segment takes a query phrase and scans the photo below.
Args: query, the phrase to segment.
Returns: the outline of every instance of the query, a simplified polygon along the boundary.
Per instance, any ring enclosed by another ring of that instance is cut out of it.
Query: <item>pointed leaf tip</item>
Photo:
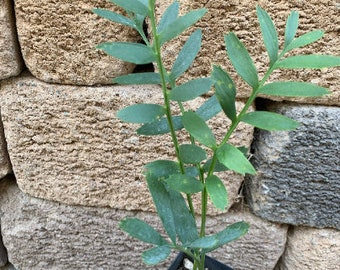
[[[228,56],[238,74],[246,82],[254,89],[259,85],[258,74],[255,65],[243,43],[242,43],[232,31],[227,35],[225,35],[225,42]]]
[[[259,6],[257,6],[257,14],[261,29],[263,40],[269,56],[271,65],[274,64],[278,57],[278,35],[274,24],[268,13],[263,9]]]
[[[252,165],[244,155],[239,149],[232,145],[227,143],[227,144],[222,145],[217,151],[217,157],[220,162],[225,166],[234,171],[243,175],[247,174],[246,173],[250,174],[254,174],[257,172],[256,171]]]

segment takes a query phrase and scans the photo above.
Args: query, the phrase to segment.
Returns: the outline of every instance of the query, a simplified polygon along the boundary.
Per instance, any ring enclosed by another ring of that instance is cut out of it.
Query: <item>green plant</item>
[[[258,128],[273,131],[291,130],[298,127],[298,122],[276,113],[261,111],[249,112],[249,108],[259,94],[294,97],[311,97],[320,96],[328,93],[325,88],[310,83],[289,81],[267,83],[268,79],[275,69],[314,68],[318,69],[340,65],[340,58],[326,55],[302,55],[285,57],[288,52],[319,40],[324,35],[323,31],[313,31],[295,38],[298,25],[298,13],[294,11],[289,15],[286,26],[283,47],[280,52],[277,33],[273,21],[263,8],[257,7],[257,13],[265,46],[269,56],[269,68],[261,79],[247,50],[241,41],[232,32],[224,36],[227,54],[237,73],[252,89],[250,96],[241,111],[237,113],[235,104],[236,98],[236,86],[230,76],[219,66],[214,66],[210,77],[193,79],[180,85],[177,84],[178,79],[191,65],[200,50],[202,37],[202,30],[194,31],[181,49],[170,70],[166,70],[162,58],[162,46],[179,35],[203,17],[207,13],[206,9],[193,10],[179,17],[179,2],[175,1],[167,8],[157,24],[155,13],[155,0],[109,0],[126,11],[126,16],[102,9],[94,9],[95,13],[114,22],[129,26],[139,32],[145,44],[122,42],[112,42],[100,44],[98,48],[110,55],[125,61],[137,64],[156,63],[159,72],[129,74],[113,79],[116,84],[161,84],[164,104],[135,104],[122,109],[116,115],[122,121],[141,124],[136,133],[141,135],[150,136],[169,133],[172,139],[176,160],[157,160],[145,165],[145,177],[153,200],[167,236],[167,239],[144,221],[134,218],[126,218],[120,222],[120,228],[133,237],[156,246],[142,253],[143,261],[148,264],[157,264],[168,257],[172,248],[184,252],[194,260],[194,269],[204,269],[205,254],[239,238],[247,232],[249,225],[244,222],[238,222],[213,235],[205,235],[208,196],[216,208],[223,210],[228,206],[227,191],[222,181],[214,172],[224,170],[231,170],[241,174],[256,174],[255,170],[247,158],[247,149],[230,144],[229,139],[241,121]],[[232,123],[219,143],[206,122],[222,110]],[[185,110],[185,103],[209,92],[213,88],[215,93],[195,111]],[[201,205],[200,226],[197,226],[192,197],[194,193],[201,193]],[[179,144],[177,130],[185,129],[191,137],[187,144]],[[143,24],[147,17],[151,26],[151,42],[144,33]],[[180,113],[175,115],[172,105],[174,101],[179,105]]]

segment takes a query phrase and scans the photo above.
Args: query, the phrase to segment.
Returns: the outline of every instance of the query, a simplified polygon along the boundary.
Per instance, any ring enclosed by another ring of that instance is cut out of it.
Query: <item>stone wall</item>
[[[90,10],[95,7],[116,8],[105,0],[58,1],[0,0],[0,180],[0,268],[9,269],[165,269],[168,261],[157,267],[147,267],[141,263],[140,253],[146,246],[128,237],[117,228],[118,221],[125,216],[138,216],[160,228],[141,173],[142,165],[156,158],[171,158],[171,143],[166,137],[152,138],[138,137],[133,131],[134,126],[122,123],[115,118],[116,111],[126,105],[146,100],[159,103],[161,98],[159,86],[119,86],[111,84],[111,78],[133,72],[136,67],[109,57],[94,48],[99,42],[121,40],[139,42],[137,33],[96,17]],[[302,123],[297,130],[290,132],[263,132],[242,124],[232,139],[235,144],[251,147],[253,155],[252,161],[258,172],[256,176],[244,178],[228,172],[222,176],[229,190],[230,208],[224,213],[213,211],[208,224],[208,232],[214,232],[232,222],[244,220],[250,224],[250,231],[245,237],[217,251],[213,256],[237,269],[285,270],[336,269],[340,263],[339,205],[340,169],[340,110],[339,69],[277,73],[273,79],[297,77],[301,80],[317,83],[330,89],[331,94],[317,99],[258,100],[255,107],[281,113],[296,119]],[[255,11],[256,3],[266,9],[274,19],[281,33],[290,10],[299,10],[301,25],[298,34],[317,29],[325,29],[325,37],[315,45],[307,47],[303,52],[339,55],[339,3],[335,0],[301,1],[293,0],[257,1],[234,0],[194,1],[182,0],[182,12],[190,8],[207,7],[210,11],[196,26],[203,28],[204,39],[201,54],[183,80],[209,74],[212,63],[220,64],[231,71],[223,47],[223,34],[233,30],[245,42],[261,71],[267,60],[260,37]],[[185,34],[167,45],[165,53],[170,63],[179,47],[186,39]],[[224,127],[231,124],[218,114],[211,122],[217,134],[222,134]],[[240,88],[237,105],[240,109],[249,92],[241,81],[236,81]],[[166,0],[157,9],[163,10],[171,1]]]

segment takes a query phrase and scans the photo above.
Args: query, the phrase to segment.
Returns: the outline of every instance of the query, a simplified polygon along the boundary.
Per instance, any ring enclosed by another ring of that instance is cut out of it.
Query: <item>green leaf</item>
[[[274,24],[268,13],[260,7],[258,6],[256,7],[258,19],[259,20],[261,29],[262,35],[264,42],[266,48],[270,59],[270,65],[272,65],[277,60],[278,56],[278,37],[276,29]]]
[[[189,12],[183,16],[179,17],[174,21],[167,26],[163,31],[159,33],[159,37],[160,43],[161,45],[170,40],[181,34],[183,32],[188,28],[194,24],[204,16],[207,11],[208,10],[204,8],[202,9],[195,10]]]
[[[142,258],[143,262],[149,265],[154,265],[159,263],[167,259],[171,252],[171,248],[167,245],[162,245],[164,246],[159,246],[155,247],[143,252],[142,254]]]
[[[211,236],[207,236],[199,238],[193,242],[187,245],[188,248],[195,249],[208,249],[213,247],[217,245],[218,244],[218,240],[215,235]]]
[[[215,161],[214,172],[221,172],[229,170],[229,168],[228,168],[221,163],[217,160]],[[208,159],[203,166],[203,171],[205,172],[209,172],[212,161],[212,159]],[[239,147],[237,147],[239,151],[240,150],[243,153],[246,158],[248,157],[248,153],[249,149],[243,146]]]
[[[228,203],[228,198],[227,191],[221,179],[214,175],[212,175],[206,178],[206,188],[209,195],[212,201],[216,208],[222,210],[222,211],[227,207]]]
[[[203,184],[198,180],[194,177],[188,175],[182,174],[172,174],[167,180],[166,178],[166,182],[171,189],[176,191],[181,192],[188,194],[191,194],[196,193],[202,191],[203,188]]]
[[[133,63],[138,64],[146,64],[151,63],[155,61],[155,55],[151,48],[145,45],[137,43],[123,42],[110,42],[106,43],[102,43],[96,48],[102,50],[109,55],[115,57],[124,61]]]
[[[181,159],[183,163],[188,164],[197,164],[206,159],[206,154],[205,150],[200,147],[196,145],[190,144],[183,144],[179,146],[180,159]]]
[[[292,11],[288,17],[286,25],[285,34],[285,39],[284,48],[286,48],[293,40],[296,34],[298,27],[298,25],[299,13],[295,11]]]
[[[143,1],[129,0],[108,0],[111,2],[121,7],[127,11],[134,12],[132,13],[139,14],[145,16],[146,16],[150,15],[150,11],[148,7]]]
[[[213,66],[212,78],[215,82],[215,93],[218,100],[223,110],[227,116],[227,117],[233,121],[235,121],[237,113],[236,112],[235,102],[236,98],[236,88],[234,83],[230,76],[224,71],[221,67]]]
[[[196,110],[196,114],[206,121],[210,119],[219,113],[222,109],[216,95],[213,95],[207,100]]]
[[[280,68],[287,68],[291,69],[298,68],[304,68],[319,69],[340,66],[340,57],[329,55],[300,55],[298,56],[292,56],[282,60],[282,61],[278,62],[277,67]]]
[[[301,47],[303,47],[312,43],[313,43],[323,37],[324,33],[322,30],[316,30],[307,33],[299,37],[294,39],[286,48],[287,52],[288,51]]]
[[[214,170],[214,172],[221,172],[229,170],[229,169],[217,160],[215,163]],[[203,166],[204,173],[205,172],[209,172],[212,161],[212,159],[208,159],[206,163]]]
[[[171,197],[168,191],[162,182],[150,172],[146,174],[146,178],[149,190],[153,200],[154,204],[156,207],[158,215],[160,218],[164,228],[167,233],[173,244],[176,244],[176,227],[175,222],[174,213],[172,209]]]
[[[117,77],[118,78],[113,79],[113,82],[119,84],[123,85],[140,84],[160,84],[161,82],[160,75],[157,73],[150,72],[147,72],[143,73],[134,73]]]
[[[150,174],[158,180],[164,178],[164,179],[169,177],[170,175],[175,174],[181,173],[180,167],[178,163],[170,160],[156,160],[145,165],[146,174]]]
[[[190,67],[197,55],[200,50],[201,46],[202,38],[202,30],[199,29],[194,32],[193,32],[184,45],[178,55],[173,65],[171,72],[170,77],[175,80],[180,76]]]
[[[182,118],[182,122],[184,126],[184,127],[189,133],[191,135],[198,141],[204,145],[210,148],[215,148],[216,146],[216,140],[211,130],[202,118],[201,118],[196,114],[194,112],[188,111],[183,114]]]
[[[241,147],[237,147],[244,155],[246,158],[248,155],[249,149],[248,148],[244,146],[239,146]]]
[[[128,26],[134,28],[136,28],[136,26],[134,22],[130,19],[117,13],[104,9],[96,8],[92,10],[93,12],[101,17],[102,17],[116,23]]]
[[[218,242],[214,247],[210,248],[204,250],[205,254],[219,248],[224,245],[238,239],[244,235],[248,232],[249,226],[248,224],[242,221],[243,222],[238,222],[231,225],[222,231],[214,235],[218,241]]]
[[[280,114],[264,111],[254,111],[256,112],[251,112],[244,115],[240,120],[258,128],[271,131],[280,131],[291,130],[295,129],[299,126],[298,122]]]
[[[118,111],[117,116],[120,120],[127,122],[134,123],[147,123],[159,118],[165,114],[165,109],[163,106],[155,104],[136,104],[129,106],[122,109]]]
[[[147,123],[143,125],[138,129],[137,130],[137,134],[142,135],[149,136],[165,134],[170,132],[170,130],[167,119],[165,118],[161,118],[161,119],[153,121],[154,122]],[[172,117],[173,121],[175,130],[179,130],[183,128],[182,119],[181,121],[181,116],[174,116]]]
[[[165,11],[162,16],[157,28],[157,32],[159,33],[161,32],[168,26],[177,19],[179,12],[179,5],[178,1],[174,1]]]
[[[137,130],[137,134],[149,136],[165,134],[170,132],[169,126],[166,118],[162,118],[153,122],[147,123],[142,126]],[[221,107],[215,95],[214,95],[206,101],[197,109],[196,114],[204,120],[206,121],[210,119],[214,116],[221,111]],[[183,124],[182,121],[181,116],[172,116],[175,130],[179,130],[183,128]]]
[[[179,238],[183,245],[185,245],[194,241],[199,237],[197,231],[196,222],[192,214],[191,214],[183,197],[180,193],[176,191],[171,190],[169,191],[171,202],[171,206],[174,218],[174,222],[176,227],[176,231]]]
[[[167,160],[157,160],[146,165],[146,178],[150,192],[159,216],[167,233],[174,244],[176,244],[176,234],[183,244],[190,243],[198,238],[196,224],[195,220],[189,210],[183,197],[179,192],[166,188],[163,181],[159,180],[163,178],[168,178],[171,174],[180,174],[180,169],[178,163]]]
[[[237,37],[233,32],[228,33],[230,34],[224,36],[227,52],[229,58],[238,74],[242,77],[242,79],[246,82],[253,88],[257,88],[258,84],[259,84],[257,71],[253,62],[247,50],[241,41]]]
[[[195,166],[187,166],[189,167],[185,167],[185,174],[189,176],[196,177],[199,175],[199,169]]]
[[[254,174],[257,172],[256,171],[252,165],[244,155],[239,149],[227,143],[218,148],[217,153],[217,157],[220,162],[225,166],[234,171],[243,175],[247,173],[250,174]]]
[[[119,224],[119,226],[122,230],[126,232],[131,236],[140,240],[144,242],[153,244],[158,245],[163,245],[167,243],[163,237],[152,227],[148,224],[141,220],[136,218],[126,218],[122,220],[121,220]]]
[[[300,97],[315,97],[324,95],[329,93],[326,88],[324,88],[314,84],[302,82],[295,82],[287,81],[285,82],[276,82],[267,84],[262,87],[259,92],[260,94],[264,94],[274,96]]]
[[[187,82],[183,84],[172,89],[169,96],[171,100],[178,101],[183,101],[181,102],[192,100],[201,95],[206,93],[210,90],[213,83],[211,79],[209,78],[199,78]]]

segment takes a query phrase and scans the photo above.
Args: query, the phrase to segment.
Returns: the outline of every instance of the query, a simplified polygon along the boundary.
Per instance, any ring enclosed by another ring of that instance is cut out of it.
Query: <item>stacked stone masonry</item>
[[[127,105],[147,100],[158,103],[162,100],[159,85],[121,86],[111,85],[111,78],[133,72],[136,66],[109,57],[94,48],[98,43],[109,41],[141,41],[136,32],[100,18],[91,12],[92,7],[121,11],[105,0],[58,1],[0,0],[0,230],[0,269],[57,269],[166,269],[169,260],[156,267],[147,267],[141,263],[140,254],[147,246],[130,238],[118,229],[118,221],[126,216],[137,216],[161,229],[149,196],[141,171],[142,165],[157,158],[172,158],[171,142],[164,137],[155,138],[139,137],[134,132],[134,126],[122,123],[114,117],[117,110]],[[257,109],[275,111],[301,121],[301,126],[294,132],[262,132],[242,124],[232,139],[233,143],[252,148],[253,156],[252,161],[258,172],[256,176],[246,178],[243,186],[244,177],[229,173],[221,175],[228,188],[230,203],[228,211],[222,212],[212,211],[213,216],[208,223],[208,232],[213,233],[233,222],[244,220],[250,224],[250,231],[245,237],[217,251],[213,256],[236,269],[293,270],[325,269],[336,270],[340,264],[339,203],[340,172],[339,147],[340,108],[339,68],[324,70],[275,73],[270,80],[295,78],[328,87],[331,94],[315,99],[277,99],[257,102]],[[299,35],[311,30],[325,29],[325,37],[315,45],[304,48],[302,52],[340,55],[339,17],[340,6],[337,0],[300,1],[294,0],[233,0],[229,1],[219,0],[181,0],[181,14],[193,8],[207,7],[210,11],[196,26],[203,29],[204,38],[200,54],[189,71],[179,80],[184,81],[209,74],[212,64],[220,64],[232,73],[223,45],[223,34],[233,30],[247,46],[260,72],[264,71],[267,57],[260,39],[260,33],[255,10],[257,4],[266,9],[275,20],[279,34],[283,35],[284,23],[291,9],[300,12]],[[176,53],[188,37],[189,32],[165,45],[166,66],[170,67]],[[229,123],[219,114],[209,123],[220,136]],[[236,79],[239,87],[237,109],[242,107],[249,91],[246,85]],[[158,14],[173,1],[165,0],[158,8]],[[195,108],[203,102],[203,98],[189,104],[189,108]]]

